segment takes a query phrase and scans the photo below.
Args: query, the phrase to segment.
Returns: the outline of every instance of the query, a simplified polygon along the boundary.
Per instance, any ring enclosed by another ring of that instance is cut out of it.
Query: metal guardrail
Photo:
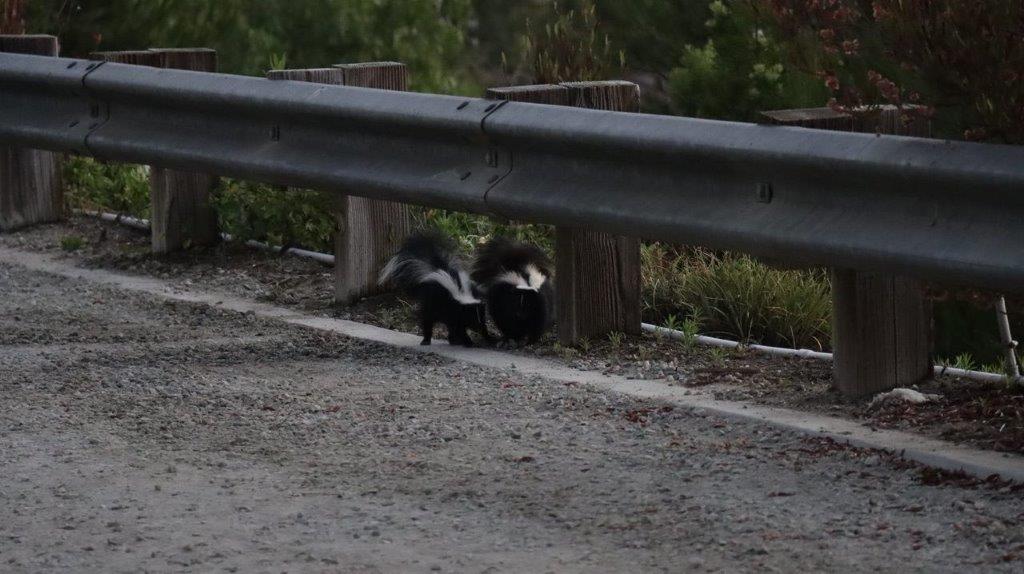
[[[1024,291],[1024,147],[979,144],[613,112],[434,95],[393,92],[35,56],[0,54],[0,143],[79,153],[104,158],[494,215],[526,221],[585,227],[619,234],[734,250],[797,263],[885,272],[1014,291]]]

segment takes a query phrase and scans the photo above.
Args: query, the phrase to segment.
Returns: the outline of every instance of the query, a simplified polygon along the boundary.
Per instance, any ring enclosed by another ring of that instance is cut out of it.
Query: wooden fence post
[[[205,174],[150,167],[150,205],[153,253],[169,253],[193,246],[211,246],[220,239],[217,223],[217,213],[210,204],[210,195],[216,182],[216,177]],[[155,68],[169,68],[202,72],[217,72],[217,52],[208,48],[130,50],[115,52],[94,52],[89,55],[90,59],[149,66]]]
[[[411,220],[408,207],[400,203],[344,195],[335,201],[337,230],[335,236],[335,302],[347,304],[382,291],[378,283],[378,273],[411,231]],[[408,90],[408,71],[404,64],[393,62],[371,62],[367,63],[340,64],[330,68],[269,71],[267,78],[402,91]]]
[[[62,163],[60,154],[43,150],[27,149],[0,145],[0,232],[7,231],[38,223],[57,221],[63,218],[63,206]],[[58,38],[47,35],[1,35],[0,40],[0,52],[17,53],[48,56],[57,56],[59,52]]]
[[[558,335],[562,344],[573,344],[582,339],[603,335],[615,331],[635,334],[640,332],[641,308],[640,238],[618,236],[571,227],[556,227],[556,288]],[[617,81],[568,82],[557,85],[516,86],[488,89],[487,98],[628,112],[639,112],[639,87],[631,82]]]
[[[932,374],[932,304],[925,296],[923,281],[904,277],[844,269],[833,269],[831,273],[833,308],[833,348],[834,356],[833,377],[836,388],[846,396],[857,397],[873,394],[893,388],[914,385]],[[901,121],[899,109],[884,107],[877,114],[854,117],[825,108],[764,112],[770,123],[823,129],[930,137],[930,124],[924,120],[918,120],[906,125]]]
[[[134,50],[130,51],[109,51],[93,52],[89,54],[89,59],[99,61],[155,67],[160,67],[161,63],[161,57],[159,53],[153,50]]]
[[[210,195],[216,182],[215,176],[205,174],[150,167],[151,228],[151,244],[153,253],[168,253],[190,246],[215,244],[219,239],[217,215],[210,202]],[[215,72],[217,67],[216,51],[199,47],[198,49],[159,49],[105,52],[95,52],[89,55],[91,59],[118,63],[209,72]]]
[[[169,253],[191,246],[216,244],[220,240],[217,214],[209,200],[217,179],[214,175],[152,167],[150,171],[152,249],[154,253]],[[150,50],[158,55],[157,67],[207,72],[217,72],[217,54],[215,50],[202,48],[190,49],[156,49]]]

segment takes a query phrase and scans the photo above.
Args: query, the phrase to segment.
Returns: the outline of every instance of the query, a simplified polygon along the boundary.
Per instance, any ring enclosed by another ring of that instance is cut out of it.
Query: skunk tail
[[[379,276],[379,284],[391,283],[397,288],[408,292],[425,283],[436,283],[448,291],[454,300],[464,304],[475,304],[481,302],[475,295],[472,282],[457,254],[453,242],[440,234],[424,232],[410,236],[382,270]]]

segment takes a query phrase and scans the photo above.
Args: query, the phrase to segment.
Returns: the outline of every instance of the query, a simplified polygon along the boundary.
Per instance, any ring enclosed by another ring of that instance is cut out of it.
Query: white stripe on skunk
[[[440,285],[446,289],[457,302],[464,304],[477,304],[482,301],[472,293],[469,275],[464,271],[458,270],[458,284],[452,276],[448,272],[441,270],[436,270],[422,277],[419,283],[424,283],[432,281]]]
[[[447,290],[453,299],[463,304],[477,304],[482,301],[472,293],[472,285],[468,273],[461,268],[461,263],[449,257],[445,258],[445,269],[434,265],[428,261],[406,252],[400,250],[386,265],[382,270],[377,281],[382,284],[392,281],[401,288],[407,289],[413,285],[434,282]],[[458,281],[453,274],[457,275]]]
[[[528,264],[520,271],[505,271],[493,279],[489,286],[498,283],[505,283],[513,285],[517,289],[521,290],[538,291],[544,284],[548,277],[543,273],[533,264]]]

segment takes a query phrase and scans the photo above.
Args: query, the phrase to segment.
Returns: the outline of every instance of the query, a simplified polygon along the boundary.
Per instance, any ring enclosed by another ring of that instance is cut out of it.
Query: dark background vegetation
[[[398,60],[410,66],[413,90],[479,96],[487,86],[568,80],[625,78],[641,84],[646,112],[755,122],[762,110],[822,106],[857,112],[878,104],[898,104],[910,115],[928,115],[938,136],[1017,144],[1024,140],[1024,13],[1020,0],[559,0],[215,0],[0,0],[0,29],[59,35],[65,56],[86,56],[90,51],[202,46],[218,49],[222,72],[261,75],[269,68],[321,67],[343,62]],[[644,246],[644,319],[661,323],[699,325],[700,331],[775,344],[828,348],[828,278],[819,271],[776,271],[742,256],[652,244]],[[321,196],[311,192],[295,193],[239,181],[223,181],[217,200],[224,227],[235,235],[329,250],[333,225]],[[74,159],[69,165],[70,197],[79,204],[144,214],[148,208],[144,169]],[[994,316],[985,304],[942,302],[937,311],[938,354],[976,364],[999,362]],[[483,218],[433,210],[418,210],[417,218],[457,236],[467,248],[495,233],[509,233],[548,245],[551,230],[536,226],[498,224]]]

